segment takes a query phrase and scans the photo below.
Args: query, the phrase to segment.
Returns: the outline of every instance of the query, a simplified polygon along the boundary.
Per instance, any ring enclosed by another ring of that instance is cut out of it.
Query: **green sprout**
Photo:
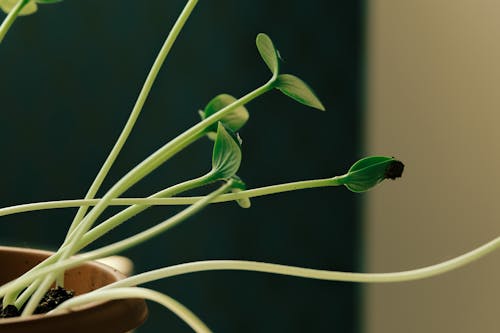
[[[37,11],[37,2],[28,0],[2,0],[0,3],[0,8],[6,13],[13,13],[13,15],[23,16],[27,15],[31,15]]]
[[[239,98],[226,94],[219,94],[211,100],[200,113],[201,120],[170,141],[166,143],[133,168],[119,180],[100,198],[95,197],[126,141],[140,114],[154,82],[167,55],[197,3],[197,0],[189,0],[168,35],[147,77],[127,122],[110,153],[83,199],[33,203],[1,208],[0,216],[37,210],[78,207],[76,214],[59,249],[50,257],[16,279],[0,286],[0,295],[4,308],[23,309],[22,316],[30,316],[52,284],[64,286],[64,271],[88,261],[119,253],[159,236],[198,213],[211,204],[235,200],[242,208],[251,208],[250,198],[292,191],[322,187],[345,186],[352,192],[364,192],[371,189],[386,179],[395,179],[402,176],[404,164],[393,157],[375,156],[363,158],[353,164],[345,174],[323,179],[306,180],[249,189],[237,174],[242,162],[242,143],[238,131],[250,121],[247,105],[260,96],[274,89],[302,104],[320,110],[326,109],[310,87],[301,79],[294,75],[280,73],[280,56],[270,37],[263,33],[256,36],[256,47],[264,62],[271,71],[271,76],[267,82]],[[147,282],[188,273],[212,270],[243,270],[335,281],[370,282],[397,282],[431,277],[465,265],[497,249],[500,244],[500,237],[479,248],[454,259],[435,265],[405,272],[371,274],[328,271],[265,263],[236,260],[204,261],[176,265],[138,274],[87,294],[70,299],[57,307],[51,313],[57,312],[91,302],[113,299],[136,297],[148,299],[159,303],[175,313],[197,332],[210,332],[209,328],[187,308],[167,295],[137,286]],[[176,155],[205,136],[213,140],[211,167],[204,175],[183,181],[142,198],[122,198],[125,192]],[[150,207],[160,205],[185,205],[182,210],[129,237],[96,249],[74,256],[92,243]],[[8,14],[0,27],[0,42],[18,16],[30,14],[37,10],[37,5],[59,2],[54,0],[0,0],[0,8]],[[180,196],[194,188],[203,190],[207,185],[217,183],[216,188],[201,196]],[[124,206],[119,212],[101,222],[97,222],[105,210],[111,206]]]
[[[261,56],[273,75],[271,80],[272,82],[272,86],[291,98],[307,106],[324,111],[326,109],[321,102],[309,86],[299,78],[290,74],[279,74],[279,62],[280,56],[278,51],[275,47],[270,37],[263,33],[259,33],[256,39],[256,45]]]
[[[50,4],[60,2],[63,0],[0,0],[0,9],[8,14],[7,16],[0,26],[0,44],[4,37],[18,16],[30,15],[36,12],[38,8],[38,4]]]
[[[223,125],[235,133],[245,125],[249,118],[249,113],[245,106],[239,106],[225,116],[220,121]],[[199,113],[202,121],[204,120],[222,109],[228,106],[237,101],[236,98],[228,94],[220,94],[212,99],[206,106],[202,112],[200,109]],[[214,140],[216,135],[215,134],[217,131],[217,126],[214,124],[206,129],[207,135],[210,139]]]
[[[38,10],[38,4],[51,4],[61,2],[64,0],[0,0],[0,7],[5,13],[9,13],[14,12],[20,16],[30,15],[34,13]]]
[[[401,177],[404,169],[404,165],[402,162],[390,157],[378,156],[370,156],[362,159],[353,164],[344,178],[344,185],[350,190],[354,192],[364,192],[372,188],[385,179],[390,179],[394,180],[397,178]]]

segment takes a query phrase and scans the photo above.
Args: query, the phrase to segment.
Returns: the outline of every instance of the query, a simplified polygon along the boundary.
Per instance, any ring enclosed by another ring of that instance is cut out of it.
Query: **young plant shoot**
[[[40,202],[0,208],[0,216],[39,210],[74,207],[79,208],[59,249],[50,257],[16,279],[0,286],[3,317],[32,315],[53,284],[64,287],[64,271],[88,261],[99,259],[122,252],[132,247],[141,245],[153,237],[158,237],[202,210],[208,205],[222,202],[235,201],[243,208],[250,208],[250,198],[292,191],[322,187],[343,186],[355,193],[368,191],[386,179],[393,180],[402,176],[404,167],[402,162],[393,157],[379,156],[365,157],[354,163],[345,174],[323,179],[307,180],[249,189],[241,178],[236,175],[242,162],[242,140],[237,132],[250,121],[247,105],[260,96],[274,89],[278,90],[288,97],[311,108],[324,111],[325,107],[310,87],[296,75],[280,73],[280,56],[270,37],[263,33],[256,36],[256,47],[272,76],[263,84],[239,98],[223,93],[212,98],[199,113],[201,120],[161,147],[129,171],[99,198],[95,197],[113,164],[120,153],[140,114],[154,82],[165,59],[196,5],[197,0],[189,0],[169,33],[153,64],[127,121],[112,150],[85,195],[83,199]],[[197,332],[210,332],[209,328],[191,311],[170,297],[159,292],[136,286],[152,281],[189,273],[211,270],[243,270],[335,281],[370,282],[395,282],[426,278],[446,272],[469,263],[497,249],[500,244],[499,237],[477,249],[451,260],[435,265],[405,272],[389,273],[355,273],[318,270],[267,263],[235,260],[201,261],[166,267],[135,275],[87,294],[72,298],[51,309],[50,314],[91,302],[127,298],[142,298],[158,302],[170,310]],[[179,183],[142,198],[122,198],[125,192],[190,145],[206,136],[213,141],[211,169],[202,175]],[[148,208],[159,205],[184,205],[183,210],[144,230],[138,229],[134,235],[94,250],[81,253],[86,247]],[[7,14],[0,27],[0,43],[4,40],[8,31],[19,16],[36,13],[38,5],[60,2],[56,0],[0,0],[0,8]],[[204,196],[179,196],[193,189],[201,189],[210,184],[218,184]],[[109,206],[122,206],[119,212],[98,223],[98,219]]]

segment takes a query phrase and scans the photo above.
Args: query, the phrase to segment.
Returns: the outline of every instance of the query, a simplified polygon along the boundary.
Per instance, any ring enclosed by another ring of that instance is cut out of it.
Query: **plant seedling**
[[[199,111],[201,120],[154,152],[127,173],[100,198],[95,197],[114,162],[121,151],[143,107],[152,86],[165,59],[196,4],[198,0],[189,0],[167,37],[149,73],[128,120],[112,150],[83,199],[34,203],[8,207],[0,209],[0,216],[36,210],[72,207],[79,207],[65,238],[59,249],[53,255],[18,278],[0,287],[0,296],[2,300],[2,317],[14,315],[28,316],[37,313],[42,300],[51,294],[50,287],[55,281],[58,287],[64,287],[64,271],[90,260],[94,260],[118,253],[158,236],[197,213],[208,205],[220,202],[235,201],[243,208],[250,208],[250,198],[289,191],[319,187],[344,186],[352,192],[366,192],[387,178],[393,180],[402,176],[404,164],[393,157],[373,156],[360,159],[345,174],[324,179],[306,180],[251,189],[247,189],[243,180],[236,175],[242,162],[241,140],[237,132],[249,121],[249,112],[245,106],[263,94],[276,89],[296,101],[312,108],[324,111],[325,107],[310,87],[301,79],[291,74],[280,74],[280,57],[270,37],[263,33],[258,34],[256,38],[257,50],[271,72],[271,77],[266,83],[241,97],[237,98],[227,94],[219,94],[207,103],[205,108]],[[165,294],[137,286],[152,281],[189,273],[211,270],[243,270],[335,281],[370,282],[394,282],[425,278],[452,270],[477,259],[498,248],[500,237],[479,248],[456,258],[437,265],[405,272],[371,274],[328,271],[257,262],[234,260],[199,261],[167,267],[135,275],[87,294],[56,302],[49,313],[54,313],[91,302],[124,298],[144,298],[160,303],[175,313],[197,332],[210,332],[209,328],[195,315],[181,304]],[[169,187],[143,198],[122,198],[122,194],[164,163],[187,147],[206,135],[213,141],[211,169],[205,174]],[[156,205],[187,205],[183,210],[149,228],[114,243],[74,256],[89,245],[131,218]],[[60,2],[56,0],[0,0],[0,8],[8,14],[0,27],[0,43],[18,16],[33,14],[39,5]],[[202,196],[181,197],[184,192],[219,182],[218,188]],[[99,223],[96,222],[103,212],[112,205],[125,206],[121,211]]]

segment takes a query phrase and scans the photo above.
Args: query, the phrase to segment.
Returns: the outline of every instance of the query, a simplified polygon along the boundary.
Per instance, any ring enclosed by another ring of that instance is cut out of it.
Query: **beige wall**
[[[436,263],[466,252],[500,235],[500,1],[472,0],[370,0],[369,4],[368,55],[367,151],[371,154],[385,154],[400,157],[407,165],[403,180],[383,185],[368,195],[365,231],[367,270],[375,272],[406,270]],[[370,285],[366,290],[366,333],[454,332],[500,333],[500,250],[487,257],[462,269],[432,279],[389,285]]]

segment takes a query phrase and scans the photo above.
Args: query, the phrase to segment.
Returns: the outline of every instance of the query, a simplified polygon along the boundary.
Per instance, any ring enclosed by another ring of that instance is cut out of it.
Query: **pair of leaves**
[[[221,122],[218,122],[217,133],[214,144],[212,156],[212,174],[215,179],[228,179],[234,176],[238,170],[240,166],[242,158],[241,145],[240,138],[229,129],[225,128]]]
[[[286,95],[303,104],[321,110],[325,110],[324,106],[309,86],[299,78],[293,75],[279,73],[279,53],[276,49],[271,39],[266,34],[260,33],[256,39],[256,44],[259,52],[262,58],[272,73],[273,87],[279,90]],[[361,159],[352,165],[347,174],[341,177],[344,185],[350,190],[354,192],[364,192],[372,188],[385,179],[395,179],[401,177],[405,166],[402,162],[391,157],[379,156],[372,156]]]
[[[22,16],[27,15],[34,14],[37,10],[37,4],[50,4],[60,2],[63,0],[26,0],[26,3],[21,10],[18,15]],[[6,13],[8,13],[18,4],[19,0],[0,0],[0,8]]]
[[[257,48],[262,58],[273,74],[273,84],[275,88],[281,91],[281,92],[302,104],[324,111],[326,109],[313,91],[306,83],[296,76],[289,74],[279,74],[279,53],[275,47],[270,37],[263,33],[257,34],[256,42]]]
[[[236,132],[245,125],[249,118],[249,113],[244,106],[239,106],[230,112],[219,121],[227,128],[234,132]],[[217,112],[233,103],[238,100],[236,98],[228,94],[220,94],[212,99],[206,106],[203,111],[201,109],[199,112],[201,119],[203,120],[209,117]],[[215,140],[217,129],[217,124],[213,124],[213,125],[206,129],[207,135],[210,139]]]
[[[321,110],[325,110],[324,106],[307,84],[299,78],[290,74],[279,74],[279,54],[270,38],[264,33],[257,34],[256,43],[259,52],[262,58],[273,74],[273,87],[279,90],[286,95],[303,104]],[[244,106],[239,106],[220,120],[224,126],[235,132],[245,125],[249,118],[249,114],[247,110]],[[207,118],[224,108],[235,102],[237,99],[230,95],[226,94],[220,94],[212,99],[203,110],[198,111],[202,120]],[[208,137],[214,140],[217,129],[215,124],[205,130]]]
[[[347,174],[343,177],[345,186],[350,190],[354,192],[364,192],[372,188],[385,179],[395,179],[401,177],[404,169],[404,164],[400,161],[392,157],[378,156],[371,156],[359,160],[351,166]]]
[[[236,174],[241,164],[242,157],[241,146],[241,140],[232,130],[227,128],[220,121],[217,126],[217,134],[215,139],[212,157],[212,172],[214,179],[232,179],[232,185],[231,192],[236,193],[246,190],[246,185]],[[249,208],[251,204],[249,198],[245,198],[236,200],[239,205],[243,208]]]

